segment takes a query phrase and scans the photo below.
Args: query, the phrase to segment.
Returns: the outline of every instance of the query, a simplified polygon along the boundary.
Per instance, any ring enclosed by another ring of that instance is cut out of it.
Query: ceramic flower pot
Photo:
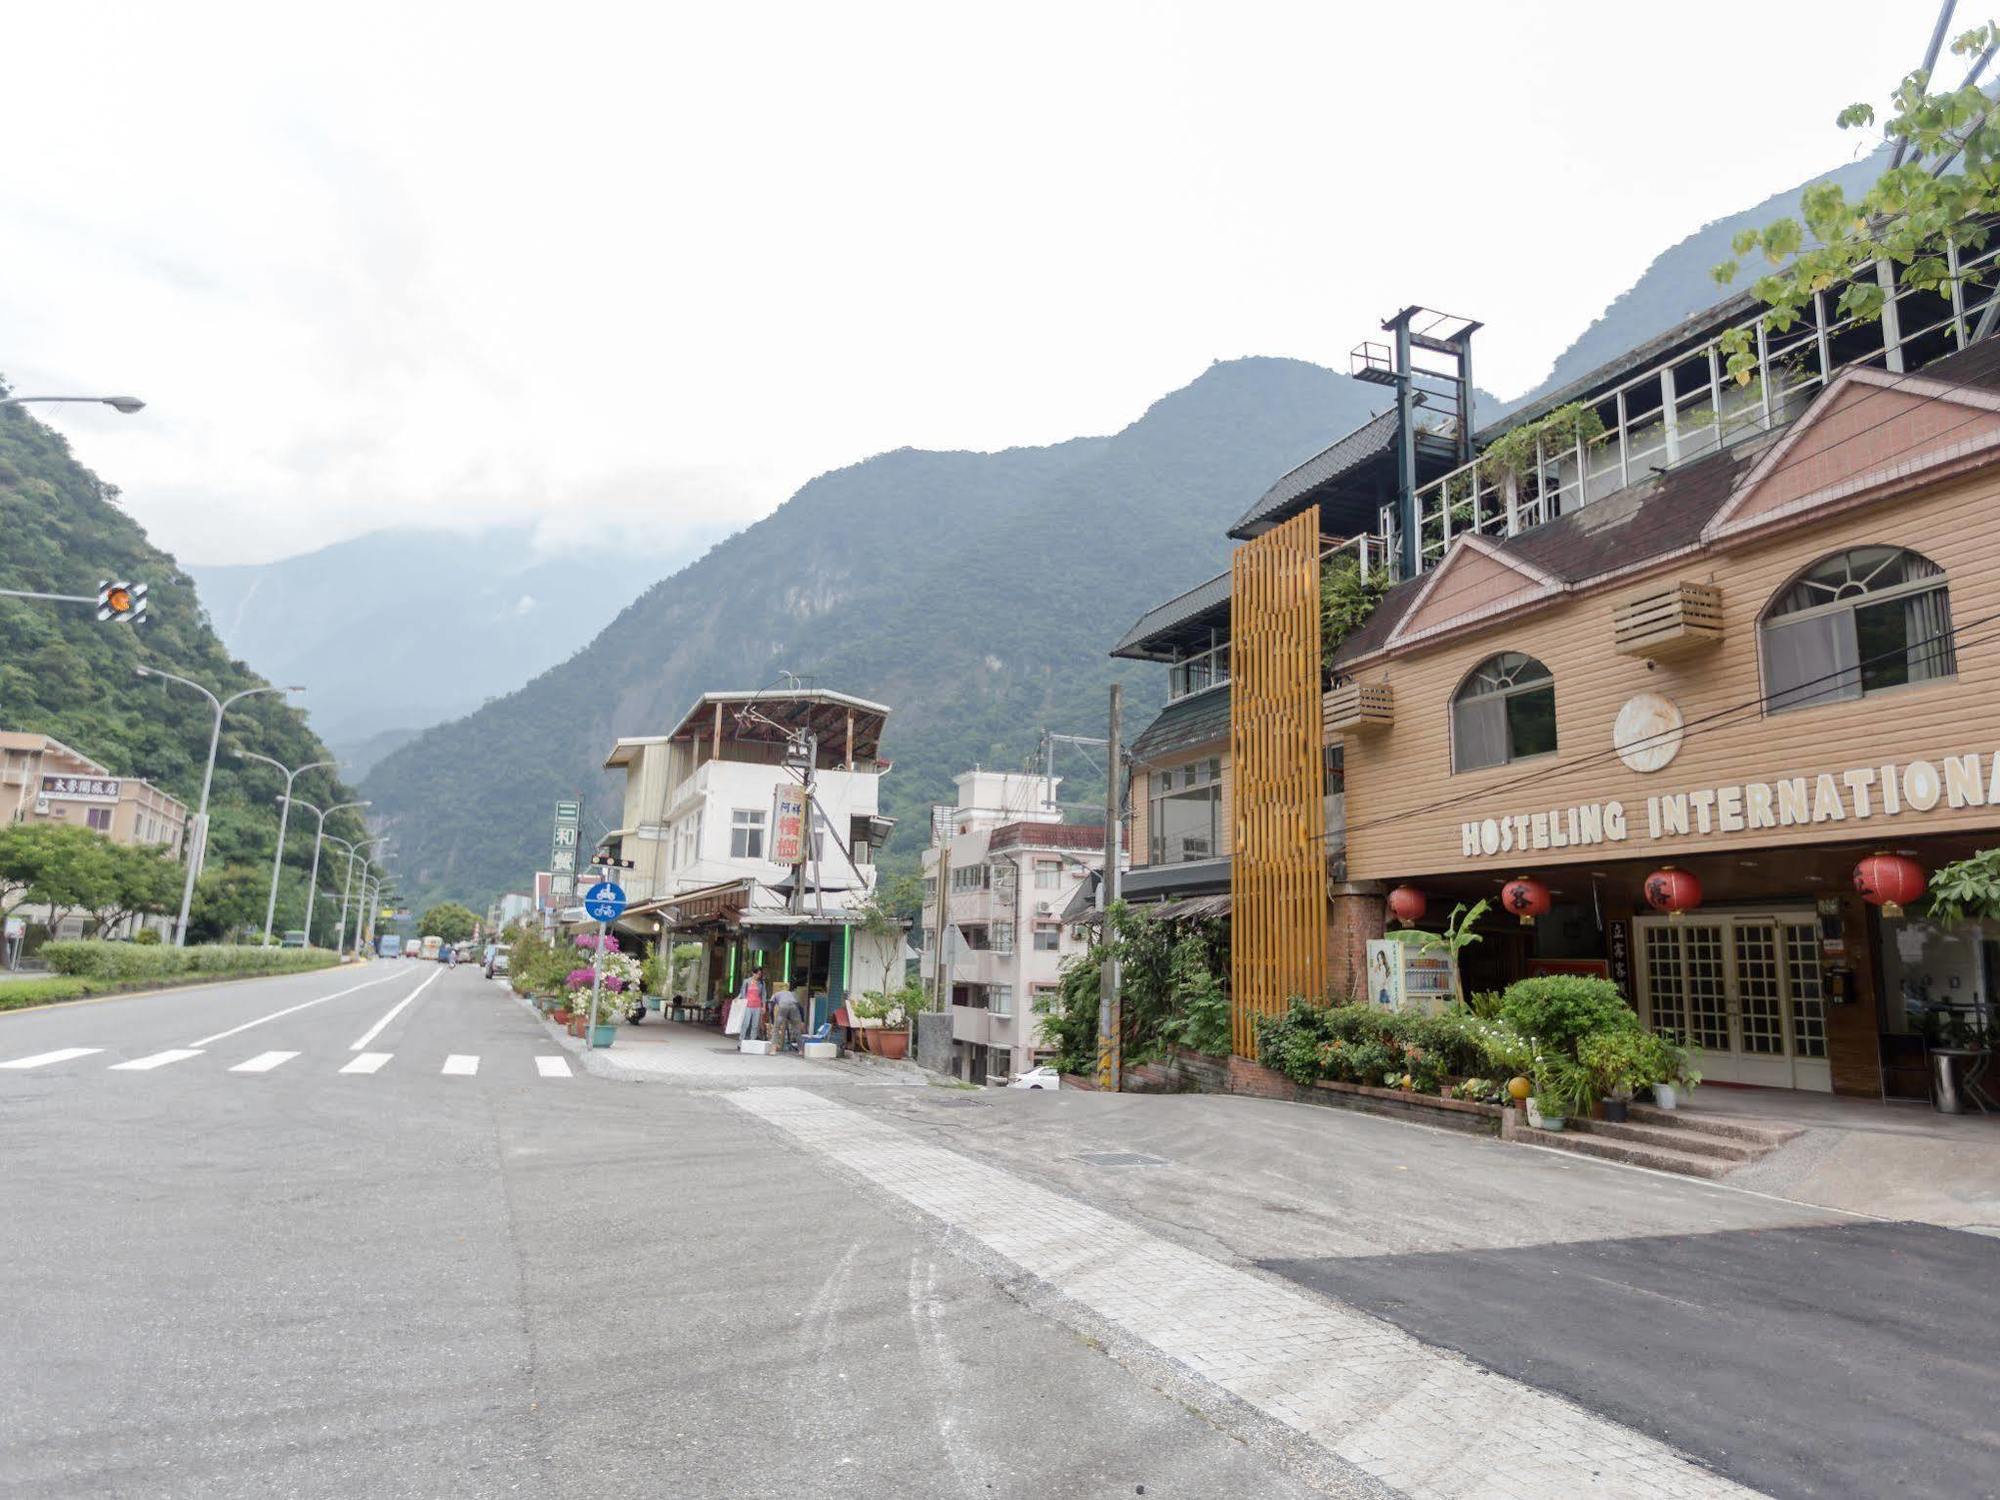
[[[616,1033],[615,1025],[599,1024],[590,1028],[590,1045],[596,1049],[613,1045]]]
[[[908,1032],[902,1029],[883,1028],[873,1034],[874,1050],[884,1057],[893,1060],[899,1060],[906,1057],[908,1044]]]

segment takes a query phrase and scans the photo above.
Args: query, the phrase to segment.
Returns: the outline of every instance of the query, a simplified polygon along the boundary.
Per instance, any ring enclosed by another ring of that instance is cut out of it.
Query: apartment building
[[[823,1019],[853,987],[879,988],[878,976],[901,955],[901,940],[854,932],[876,883],[875,855],[894,829],[880,811],[880,783],[889,766],[878,756],[889,707],[826,689],[794,689],[783,692],[705,692],[665,734],[618,739],[603,764],[626,775],[619,826],[598,843],[632,865],[618,874],[631,902],[618,930],[638,941],[699,941],[706,949],[702,984],[709,995],[733,994],[752,966],[795,977],[811,989],[813,1016]],[[814,775],[810,827],[806,828],[802,776],[809,761]]]
[[[125,846],[160,846],[176,859],[181,858],[189,819],[188,807],[143,779],[117,775],[107,766],[52,737],[35,733],[0,730],[0,817],[12,823],[35,823],[86,828]],[[16,913],[25,920],[47,920],[48,912],[25,906]],[[168,930],[164,918],[133,919],[129,928],[150,925]],[[72,917],[62,936],[76,936],[81,924]]]
[[[1104,828],[1066,822],[1057,799],[1060,777],[974,770],[955,777],[956,801],[933,807],[931,844],[923,854],[924,903],[919,974],[952,1015],[954,1075],[972,1082],[999,1082],[1030,1067],[1048,1052],[1040,1037],[1040,1015],[1052,1004],[1063,963],[1089,948],[1087,933],[1073,921],[1078,901],[1088,899],[1104,862]]]

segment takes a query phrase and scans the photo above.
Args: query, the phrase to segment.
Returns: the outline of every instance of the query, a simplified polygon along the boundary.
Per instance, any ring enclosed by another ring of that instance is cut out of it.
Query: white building
[[[700,941],[707,951],[700,986],[710,997],[735,994],[749,968],[762,964],[774,980],[787,976],[810,989],[815,1020],[853,990],[878,988],[902,940],[856,933],[857,911],[875,890],[874,856],[894,828],[880,813],[879,784],[888,767],[877,758],[888,707],[841,693],[815,689],[784,692],[712,692],[704,694],[667,734],[618,739],[603,765],[626,773],[620,826],[598,843],[633,865],[618,876],[631,904],[618,926],[626,935],[652,941]],[[783,822],[795,816],[807,743],[812,747],[814,812],[810,843]],[[805,860],[797,866],[779,859],[785,837],[796,834]]]
[[[1000,1082],[1049,1053],[1040,1036],[1041,1012],[1052,1004],[1063,964],[1089,947],[1082,930],[1063,921],[1063,913],[1103,864],[1104,828],[1066,823],[1055,801],[1060,778],[976,770],[956,776],[957,802],[933,808],[932,844],[923,855],[924,892],[922,974],[927,986],[935,986],[937,954],[943,953],[956,1076],[975,1082]]]

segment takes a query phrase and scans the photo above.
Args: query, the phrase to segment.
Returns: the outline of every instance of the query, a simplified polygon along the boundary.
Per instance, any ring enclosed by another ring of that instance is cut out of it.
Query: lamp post
[[[285,792],[279,799],[281,806],[281,819],[274,860],[263,935],[264,946],[270,945],[283,854],[287,831],[292,788],[297,777],[310,770],[335,767],[337,763],[331,760],[309,763],[295,770],[289,769],[276,759],[254,752],[240,751],[238,756],[273,766],[285,776]],[[307,941],[310,944],[310,923],[308,914]]]
[[[0,398],[0,407],[22,405],[30,403],[67,403],[104,404],[125,415],[134,414],[143,409],[146,403],[139,398],[127,395],[117,396],[21,396]]]
[[[353,892],[356,857],[369,848],[387,843],[389,839],[387,835],[356,843],[341,839],[333,835],[325,835],[325,841],[341,845],[346,851],[346,867],[341,899],[342,903],[336,950],[337,956],[345,949],[348,931],[347,925],[350,902]],[[355,927],[356,941],[356,957],[360,957],[359,938],[359,921]]]
[[[140,677],[156,677],[191,688],[206,697],[214,709],[212,733],[208,749],[179,913],[176,925],[174,946],[184,947],[193,891],[205,857],[208,826],[208,805],[223,719],[228,707],[245,698],[266,693],[285,693],[303,691],[298,687],[261,686],[240,691],[224,699],[199,683],[162,669],[140,665],[133,670]]]
[[[316,893],[317,873],[320,854],[320,845],[324,838],[324,825],[326,817],[335,812],[368,807],[373,803],[368,800],[351,801],[321,809],[301,799],[296,799],[299,805],[314,813],[318,823],[308,885],[308,898],[305,922],[308,943],[310,943],[311,923],[314,907],[313,897]]]

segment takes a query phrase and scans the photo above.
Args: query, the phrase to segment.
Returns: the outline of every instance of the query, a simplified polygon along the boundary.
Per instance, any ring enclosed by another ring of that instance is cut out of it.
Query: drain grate
[[[1089,1165],[1101,1167],[1160,1166],[1169,1164],[1167,1159],[1136,1152],[1107,1151],[1079,1154],[1076,1159]]]

